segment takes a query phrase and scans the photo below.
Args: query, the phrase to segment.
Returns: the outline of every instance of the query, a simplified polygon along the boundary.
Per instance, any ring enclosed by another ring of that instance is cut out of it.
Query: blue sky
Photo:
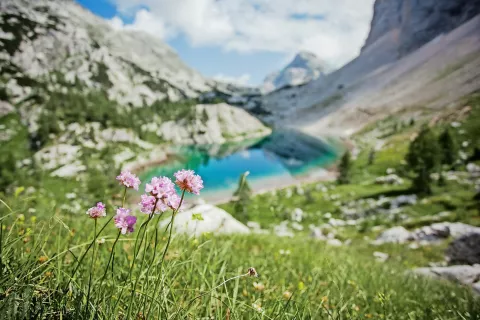
[[[116,28],[130,28],[148,32],[161,38],[171,46],[186,63],[197,70],[205,76],[255,85],[261,84],[266,75],[283,67],[300,50],[312,51],[329,65],[339,66],[347,62],[357,54],[366,36],[371,17],[373,0],[338,0],[336,4],[326,0],[126,0],[75,0],[98,16],[111,21]]]

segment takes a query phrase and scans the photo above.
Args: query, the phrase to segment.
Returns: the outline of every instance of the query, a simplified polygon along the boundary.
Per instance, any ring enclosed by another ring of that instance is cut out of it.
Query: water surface
[[[207,145],[185,146],[176,148],[172,157],[165,163],[148,169],[142,174],[142,178],[148,180],[152,177],[161,175],[172,176],[175,171],[184,168],[192,169],[200,175],[204,181],[205,188],[202,193],[204,198],[229,197],[237,187],[239,178],[244,172],[249,171],[248,181],[254,190],[292,184],[314,171],[330,166],[337,159],[342,147],[335,139],[317,139],[292,130],[283,130],[281,131],[274,131],[271,135],[261,139],[247,140],[240,143],[230,143],[222,145]]]

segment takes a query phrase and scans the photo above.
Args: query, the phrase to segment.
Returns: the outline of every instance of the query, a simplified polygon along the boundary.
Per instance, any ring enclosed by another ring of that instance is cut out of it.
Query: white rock
[[[389,256],[388,254],[381,252],[375,251],[373,254],[373,255],[377,261],[382,262],[386,262],[384,261],[388,260]]]
[[[340,219],[330,218],[328,222],[331,226],[335,227],[339,227],[347,225],[345,221]]]
[[[278,225],[274,226],[274,232],[277,236],[282,237],[293,237],[294,235],[294,234],[288,226],[289,221],[283,221]]]
[[[334,247],[342,246],[343,244],[340,240],[336,239],[328,239],[326,243],[331,246],[336,246]]]
[[[234,218],[227,212],[215,206],[208,204],[202,204],[194,207],[188,210],[179,212],[175,218],[173,231],[176,233],[182,233],[199,236],[205,233],[212,233],[213,235],[222,234],[233,234],[235,233],[246,234],[250,233],[250,229],[246,226]],[[203,220],[193,220],[192,217],[195,214],[201,214]],[[160,227],[165,227],[170,222],[166,220],[160,223]]]
[[[302,209],[300,208],[295,208],[292,213],[291,215],[291,219],[292,221],[301,222],[303,219],[303,215],[304,213]]]
[[[391,228],[384,231],[377,239],[372,242],[372,244],[376,245],[380,245],[386,243],[404,243],[411,239],[411,235],[410,232],[403,227],[399,226],[398,226]]]

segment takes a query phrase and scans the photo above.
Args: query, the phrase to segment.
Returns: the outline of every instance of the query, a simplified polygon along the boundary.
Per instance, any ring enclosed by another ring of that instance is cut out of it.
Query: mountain
[[[301,85],[324,76],[325,68],[325,63],[320,60],[314,53],[303,51],[298,53],[290,63],[280,71],[272,73],[265,78],[263,85],[263,91],[267,93],[284,87]]]
[[[113,29],[109,22],[98,17],[71,0],[0,0],[0,169],[13,172],[24,163],[59,177],[78,177],[88,175],[89,170],[115,170],[119,166],[155,163],[164,158],[171,143],[219,143],[269,134],[270,130],[244,110],[227,104],[210,104],[201,98],[209,92],[222,92],[231,99],[238,92],[256,95],[258,90],[240,88],[206,79],[185,64],[170,47],[157,38],[144,32]],[[12,175],[6,180],[0,177],[0,188],[15,181]]]
[[[101,89],[105,91],[109,99],[125,105],[141,106],[159,100],[167,99],[171,101],[198,96],[202,92],[210,89],[211,85],[199,73],[185,65],[170,47],[157,38],[146,33],[122,30],[116,31],[104,20],[98,17],[71,0],[0,0],[1,18],[0,49],[0,59],[3,81],[7,83],[7,90],[12,93],[13,98],[18,101],[30,94],[33,86],[24,85],[27,83],[40,82],[59,89],[77,83],[81,84],[86,90]]]
[[[448,32],[459,26],[470,19],[478,13],[480,9],[480,1],[476,0],[457,0],[453,1],[445,0],[441,1],[431,0],[425,1],[398,0],[394,1],[376,1],[374,5],[374,14],[370,32],[363,48],[364,50],[388,33],[395,33],[397,38],[399,58],[413,51],[442,33]]]
[[[262,119],[276,126],[294,126],[312,134],[335,133],[349,135],[359,130],[369,123],[393,114],[403,114],[406,118],[418,115],[423,111],[434,112],[460,103],[463,97],[480,90],[480,8],[480,1],[454,1],[445,0],[429,1],[395,0],[390,1],[376,0],[374,7],[374,16],[372,20],[371,31],[359,56],[338,70],[324,77],[298,87],[281,89],[264,96],[261,102],[261,107],[267,115]]]

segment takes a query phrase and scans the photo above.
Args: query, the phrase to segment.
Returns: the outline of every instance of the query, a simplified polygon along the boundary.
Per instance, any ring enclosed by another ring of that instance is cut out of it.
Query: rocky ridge
[[[382,119],[388,115],[401,112],[407,113],[411,116],[418,115],[418,106],[422,106],[431,112],[455,105],[464,97],[480,89],[480,33],[480,6],[478,1],[425,1],[417,2],[397,0],[395,1],[377,1],[370,34],[360,55],[345,66],[323,78],[312,81],[302,86],[278,90],[263,97],[261,106],[265,114],[262,118],[276,126],[293,126],[315,135],[330,133],[349,135],[359,130],[367,124]]]

